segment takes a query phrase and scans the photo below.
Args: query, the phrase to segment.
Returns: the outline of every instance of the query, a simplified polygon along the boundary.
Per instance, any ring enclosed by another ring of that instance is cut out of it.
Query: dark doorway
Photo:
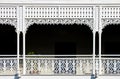
[[[34,25],[30,26],[27,32],[26,37],[26,54],[29,54],[29,52],[34,52],[34,54],[47,55],[73,55],[92,54],[92,40],[93,42],[92,37],[92,32],[88,26],[84,25],[72,24],[74,25],[64,25],[60,24],[56,25],[57,24],[51,25],[44,24],[46,25],[32,24]]]
[[[120,54],[120,47],[119,49],[120,45],[120,24],[116,25],[111,25],[113,24],[107,26],[103,29],[102,38],[102,54]]]
[[[105,54],[119,54],[120,50],[119,46],[120,48],[120,42],[106,42],[104,48],[105,48],[104,52],[105,50]]]
[[[55,54],[58,55],[65,55],[63,54],[70,55],[75,55],[76,53],[76,43],[70,42],[58,42],[56,43],[55,44]]]
[[[17,34],[16,34],[14,26],[9,25],[5,24],[0,24],[0,55],[16,55],[17,53]]]

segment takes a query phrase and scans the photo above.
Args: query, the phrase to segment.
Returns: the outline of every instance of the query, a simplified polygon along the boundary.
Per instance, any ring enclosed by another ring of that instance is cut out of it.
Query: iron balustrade
[[[92,66],[93,64],[93,60],[92,55],[57,55],[59,56],[53,55],[26,55],[26,74],[24,75],[91,75],[93,70]],[[103,75],[120,75],[120,59],[119,57],[120,55],[102,55],[101,61],[102,63],[101,74],[99,74],[99,60],[98,56],[96,56],[95,63],[95,68],[96,74]],[[0,75],[15,75],[17,72],[17,55],[0,55]],[[23,59],[21,55],[20,57],[20,73],[22,76],[23,72]]]

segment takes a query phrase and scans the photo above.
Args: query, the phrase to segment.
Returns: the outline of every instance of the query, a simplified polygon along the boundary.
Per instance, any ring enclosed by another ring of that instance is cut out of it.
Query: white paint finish
[[[91,6],[83,6],[85,7],[81,6],[27,6],[25,7],[25,11],[26,15],[25,13],[25,18],[93,18],[93,7]]]
[[[4,7],[0,6],[0,18],[16,18],[17,16],[17,9],[14,5],[14,7],[11,6],[7,7],[8,6]]]
[[[19,66],[19,58],[20,46],[19,48],[20,44],[20,32],[18,30],[17,35],[17,72],[19,75],[19,69],[20,71]]]
[[[91,76],[22,76],[21,79],[91,79]]]
[[[23,6],[23,7],[22,11],[23,9],[22,14],[22,24],[23,30],[22,28],[23,34],[23,74],[26,74],[26,60],[25,62],[26,55],[25,57],[26,51],[26,34],[25,27],[26,29],[25,22],[25,6]]]
[[[98,26],[100,21],[102,21],[101,23],[101,27],[100,25],[99,27],[105,28],[103,27],[109,24],[118,24],[120,23],[118,18],[120,17],[120,6],[115,6],[117,7],[110,5],[112,6],[99,6],[101,5],[95,6],[96,5],[90,6],[86,6],[88,5],[82,6],[74,6],[70,5],[62,6],[63,5],[59,6],[60,5],[52,6],[51,4],[51,8],[49,5],[43,6],[37,6],[39,5],[33,6],[27,5],[19,6],[9,7],[7,5],[0,7],[0,23],[9,24],[13,25],[21,31],[25,32],[27,27],[34,23],[45,24],[50,23],[48,24],[53,24],[57,23],[57,24],[61,22],[63,24],[68,24],[72,23],[81,24],[86,24],[93,30],[94,27],[97,32],[98,30]],[[15,25],[19,22],[20,27],[19,27]],[[73,18],[78,18],[81,20],[76,20]],[[96,26],[93,26],[93,22],[94,24]],[[41,19],[41,18],[45,18],[46,19]],[[15,20],[12,19],[17,19],[17,21]],[[99,12],[99,8],[101,9]],[[55,18],[59,18],[60,19],[57,19]],[[64,20],[62,19],[61,18],[64,18]],[[53,18],[54,18],[54,19],[50,19]],[[90,20],[87,19],[89,18]],[[8,7],[5,7],[6,6]],[[67,18],[69,19],[66,19]],[[93,20],[95,21],[92,21]]]
[[[102,12],[101,13],[102,17],[101,15],[101,18],[119,18],[120,16],[120,7],[118,6],[119,7],[115,6],[117,7],[109,6],[110,7],[106,6],[102,6],[101,9]]]
[[[12,75],[16,74],[17,68],[17,57],[13,57],[3,58],[4,57],[0,58],[0,75]],[[1,79],[1,78],[0,77],[0,79]]]
[[[17,77],[15,76],[0,76],[0,79],[17,79]]]
[[[43,58],[37,57],[39,58],[35,57],[37,58],[30,57],[26,57],[26,74],[29,75],[57,75],[55,74],[60,75],[73,75],[71,74],[76,75],[82,75],[91,74],[92,72],[91,73],[92,69],[92,57],[88,58],[78,58],[80,57],[74,58],[53,58],[55,57],[51,58]]]
[[[90,3],[98,4],[96,3],[100,4],[101,2],[101,4],[110,3],[120,3],[120,0],[0,0],[0,3],[53,3],[51,4],[55,3],[62,4],[67,4],[65,3],[69,4],[73,3],[72,4],[78,3],[77,4],[79,3],[80,4],[88,3],[86,4],[92,4]]]
[[[23,33],[23,74],[27,73],[26,72],[26,68],[25,47],[25,34],[28,27],[29,26],[34,23],[41,24],[60,24],[58,23],[65,24],[74,24],[72,23],[81,24],[87,24],[94,32],[99,31],[101,31],[106,25],[113,24],[120,24],[120,18],[119,20],[120,14],[120,6],[116,5],[112,6],[114,5],[100,5],[101,4],[105,3],[107,4],[112,3],[110,4],[116,3],[120,4],[120,1],[118,0],[110,0],[112,1],[104,0],[82,0],[18,0],[1,0],[1,3],[7,3],[11,5],[2,4],[5,6],[0,6],[0,23],[5,24],[10,24],[15,26],[17,30],[18,31],[22,31]],[[118,66],[117,67],[116,63],[118,60],[118,59],[113,61],[111,60],[107,60],[107,62],[105,62],[109,64],[104,64],[105,67],[107,67],[107,69],[103,71],[109,71],[107,72],[108,74],[112,73],[112,75]],[[95,75],[95,33],[93,33],[93,72]],[[99,34],[99,70],[101,70],[101,64],[103,60],[101,62],[101,34]],[[18,54],[17,59],[19,59],[19,35],[18,38]],[[21,4],[16,6],[9,3],[21,3]],[[6,68],[6,63],[4,60],[4,72]],[[36,5],[39,4],[45,4],[43,3],[47,4],[42,6],[40,5]],[[50,4],[48,3],[53,4],[58,3],[55,5],[47,5]],[[93,5],[86,5],[86,4],[90,3],[88,4],[95,4]],[[77,5],[79,4],[83,4],[84,3],[85,5]],[[70,5],[63,5],[65,4],[72,4]],[[109,63],[109,61],[111,61],[114,63]],[[56,5],[58,4],[63,4],[61,5]],[[8,63],[12,66],[10,62]],[[31,5],[28,4],[31,3]],[[111,68],[108,67],[111,66]],[[46,67],[45,70],[47,70]],[[19,65],[18,63],[18,65],[19,68]],[[96,4],[100,4],[98,5]],[[89,67],[88,65],[87,67]],[[32,68],[31,70],[33,70]],[[99,73],[101,73],[100,71]],[[105,72],[104,74],[106,74]],[[27,4],[24,4],[25,3]],[[35,4],[36,3],[38,4]],[[32,6],[33,5],[35,6]],[[19,60],[18,62],[19,63]]]
[[[120,79],[120,76],[100,76],[96,79]]]
[[[19,14],[18,12],[19,18],[18,16],[19,22],[19,31],[22,31],[23,29],[23,7],[21,6],[19,6]]]
[[[96,32],[94,28],[93,33],[93,71],[92,69],[93,72],[91,73],[95,75],[95,40]]]
[[[21,76],[21,78],[19,79],[91,79],[91,76]],[[120,79],[120,76],[98,76],[100,77],[96,78],[97,79]],[[0,76],[0,79],[17,79],[17,77],[13,76]]]
[[[22,74],[20,75],[24,75],[23,74],[27,75],[31,76],[30,75],[34,76],[35,74],[35,76],[46,75],[62,75],[60,74],[65,75],[80,75],[80,76],[84,75],[84,76],[89,74],[90,76],[92,69],[92,57],[90,58],[82,57],[82,55],[80,59],[79,57],[77,58],[46,58],[48,57],[41,58],[44,56],[37,58],[26,57],[26,61],[24,62],[26,62],[24,68],[25,66],[26,67],[24,71],[26,72],[22,73],[22,70],[21,72]],[[101,69],[98,69],[99,61],[98,63],[98,58],[94,58],[97,60],[95,61],[94,61],[96,65],[96,70],[101,70],[101,75],[107,75],[111,76],[114,75],[118,75],[120,74],[119,72],[120,68],[119,66],[120,62],[120,58],[115,58],[109,57],[111,58],[101,58],[101,65],[102,63]],[[0,58],[0,64],[4,66],[0,68],[0,75],[12,75],[16,74],[17,66],[17,59],[15,58],[10,58],[6,57],[8,58]],[[66,72],[67,71],[70,70],[76,71],[76,73],[75,74],[70,72]],[[54,73],[54,71],[60,71],[60,72],[62,71],[63,73]],[[61,64],[60,62],[54,62],[56,61],[60,61],[62,60]],[[63,72],[64,70],[61,70],[64,68],[65,69],[65,73]],[[68,60],[72,60],[73,62],[72,64],[71,61]],[[39,66],[39,67],[36,66],[40,65]],[[21,70],[22,69],[23,68],[22,66]],[[76,69],[74,69],[75,66]],[[40,70],[40,72],[37,71]],[[63,63],[66,62],[68,63]],[[57,65],[54,64],[56,63]],[[55,69],[58,68],[57,70]],[[93,70],[95,69],[94,67]],[[68,65],[69,63],[69,67]],[[71,68],[72,66],[73,68]]]
[[[102,36],[102,32],[100,28],[99,33],[99,76],[101,73],[101,69],[102,65],[101,58],[101,48],[102,44],[101,46],[102,41],[101,43]]]
[[[23,73],[25,76],[26,72],[26,58],[25,60],[26,56],[25,57],[26,50],[26,43],[25,45],[26,39],[26,35],[27,34],[23,33]]]

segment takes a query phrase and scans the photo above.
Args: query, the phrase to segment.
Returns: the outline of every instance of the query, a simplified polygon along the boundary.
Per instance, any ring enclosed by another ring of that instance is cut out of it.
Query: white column
[[[101,45],[102,41],[101,43],[102,33],[102,24],[101,20],[102,16],[102,6],[99,6],[99,31],[98,29],[99,37],[99,75],[101,75],[102,74],[101,69],[102,71],[101,67],[102,68],[101,55]]]
[[[20,47],[19,49],[20,43],[19,44],[20,40],[19,42],[20,34],[20,32],[18,30],[17,35],[17,74],[19,75],[20,74],[19,63],[19,57]]]
[[[22,6],[21,11],[22,9],[22,25],[23,37],[23,73],[25,76],[26,72],[26,55],[25,57],[26,51],[26,43],[25,45],[26,41],[26,33],[25,26],[26,28],[25,21],[25,6]]]
[[[20,15],[19,14],[20,10],[18,5],[17,8],[17,27],[16,31],[17,35],[17,74],[19,78],[20,74],[20,70],[19,66],[20,62],[19,64],[19,58],[20,46]]]
[[[102,65],[101,58],[101,45],[102,41],[101,43],[102,34],[102,30],[100,30],[99,33],[99,76],[101,73],[101,69]]]
[[[93,30],[93,75],[95,75],[95,40],[96,32],[97,31]]]
[[[25,76],[26,72],[26,61],[25,57],[26,59],[25,55],[26,51],[25,53],[26,49],[25,51],[26,47],[25,43],[26,39],[26,34],[27,33],[23,32],[23,73]]]

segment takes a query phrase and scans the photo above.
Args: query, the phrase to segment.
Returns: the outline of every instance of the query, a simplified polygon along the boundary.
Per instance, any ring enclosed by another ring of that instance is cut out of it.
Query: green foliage
[[[34,52],[28,52],[27,55],[34,55],[36,53]]]

